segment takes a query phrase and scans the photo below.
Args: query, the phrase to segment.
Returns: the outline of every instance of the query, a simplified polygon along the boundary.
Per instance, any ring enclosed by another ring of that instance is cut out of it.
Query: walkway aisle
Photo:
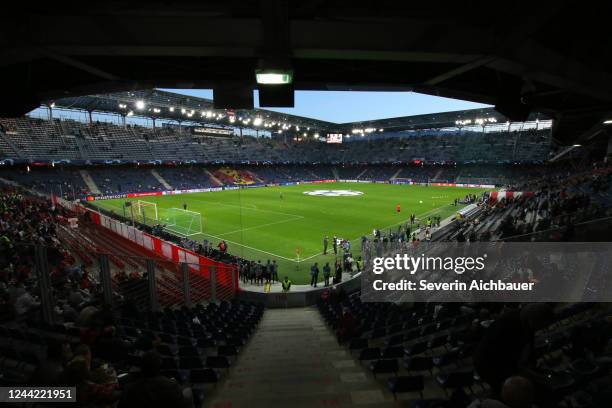
[[[313,308],[279,309],[267,310],[255,334],[231,369],[228,379],[216,389],[204,406],[210,408],[268,408],[345,407],[396,407],[390,393],[350,356],[347,350],[338,345],[335,337],[325,325],[317,309]]]

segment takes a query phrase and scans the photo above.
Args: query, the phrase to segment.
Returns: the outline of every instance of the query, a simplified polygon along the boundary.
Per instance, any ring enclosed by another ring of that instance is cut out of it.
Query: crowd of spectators
[[[129,298],[113,292],[113,305],[107,303],[97,276],[70,248],[63,231],[75,215],[48,199],[33,195],[25,190],[6,187],[0,193],[0,385],[76,387],[76,401],[80,407],[116,406],[121,407],[192,407],[202,403],[202,389],[195,389],[195,382],[217,382],[221,374],[207,365],[229,364],[227,355],[235,355],[235,347],[244,342],[261,316],[262,308],[240,302],[203,305],[175,310],[156,311],[140,307]],[[48,293],[41,293],[41,284],[38,274],[45,261],[48,268]],[[119,287],[124,282],[143,277],[119,271],[113,277]],[[184,366],[187,378],[165,368],[177,361]],[[42,296],[48,296],[52,308],[50,321],[43,310]],[[190,373],[192,367],[199,369],[198,374],[207,374],[206,378]],[[216,348],[218,354],[205,352],[203,348]]]
[[[362,163],[366,157],[369,163],[376,164],[411,161],[417,159],[440,163],[452,161],[462,163],[470,162],[487,163],[540,162],[548,159],[551,151],[550,129],[479,132],[459,130],[441,132],[436,130],[415,132],[390,133],[388,137],[374,139],[351,136],[342,144],[328,144],[310,137],[295,141],[290,135],[286,138],[255,137],[246,135],[226,138],[209,138],[193,135],[186,129],[167,127],[153,129],[137,125],[123,126],[100,122],[86,124],[71,120],[45,120],[25,117],[13,119],[0,119],[6,137],[21,150],[18,158],[9,146],[0,147],[0,155],[12,159],[27,159],[35,161],[52,160],[141,161],[167,161],[233,163]]]

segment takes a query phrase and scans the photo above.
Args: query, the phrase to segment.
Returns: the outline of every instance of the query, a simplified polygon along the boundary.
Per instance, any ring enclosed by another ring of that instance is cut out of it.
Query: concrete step
[[[379,407],[394,407],[393,398],[369,372],[356,361],[344,347],[339,345],[332,331],[325,325],[316,308],[271,309],[267,310],[256,332],[238,358],[225,382],[217,387],[211,396],[204,403],[205,408],[245,407],[252,408],[281,406],[302,407],[342,407],[346,406]]]

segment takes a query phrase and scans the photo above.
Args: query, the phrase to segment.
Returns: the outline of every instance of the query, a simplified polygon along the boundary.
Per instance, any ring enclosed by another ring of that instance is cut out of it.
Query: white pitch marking
[[[264,227],[283,223],[294,221],[305,218],[302,216],[297,216],[291,219],[282,220],[265,224],[257,225],[252,227],[241,229],[236,230],[228,232],[225,232],[218,235],[221,236],[228,235],[236,233]]]
[[[241,244],[237,242],[222,238],[222,237],[203,232],[202,235],[204,235],[212,237],[219,240],[223,240],[230,243],[246,248],[263,253],[276,257],[284,259],[288,261],[293,261],[295,260],[286,257],[269,252],[256,248]]]
[[[229,204],[217,201],[209,201],[205,200],[191,199],[194,201],[205,203],[209,203],[221,205],[231,207],[240,208],[248,210],[264,212],[284,215],[296,217],[301,217],[301,215],[288,213],[269,210],[260,209],[255,206],[255,208],[249,207],[245,205],[240,206],[240,205],[233,204]],[[255,205],[253,204],[249,204],[253,206]]]
[[[322,254],[318,253],[299,260],[293,258],[293,262],[299,263],[305,261],[306,261]],[[420,214],[415,215],[419,217],[425,216],[431,213],[439,210],[442,208],[447,207],[443,206]],[[384,230],[385,229],[398,225],[403,224],[403,223],[408,221],[410,219],[406,219],[406,220],[390,225],[388,225],[390,226],[379,228]],[[354,242],[360,240],[361,240],[361,236],[358,237],[349,241],[350,242]],[[370,233],[366,233],[366,235],[368,234]],[[448,205],[447,206],[450,206],[450,204]]]

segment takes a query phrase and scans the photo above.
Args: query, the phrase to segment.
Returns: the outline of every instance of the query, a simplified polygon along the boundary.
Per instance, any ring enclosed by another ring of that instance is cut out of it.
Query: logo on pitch
[[[307,191],[302,194],[313,196],[339,197],[350,196],[356,196],[363,195],[363,192],[359,191],[349,190],[316,190],[312,191]]]

